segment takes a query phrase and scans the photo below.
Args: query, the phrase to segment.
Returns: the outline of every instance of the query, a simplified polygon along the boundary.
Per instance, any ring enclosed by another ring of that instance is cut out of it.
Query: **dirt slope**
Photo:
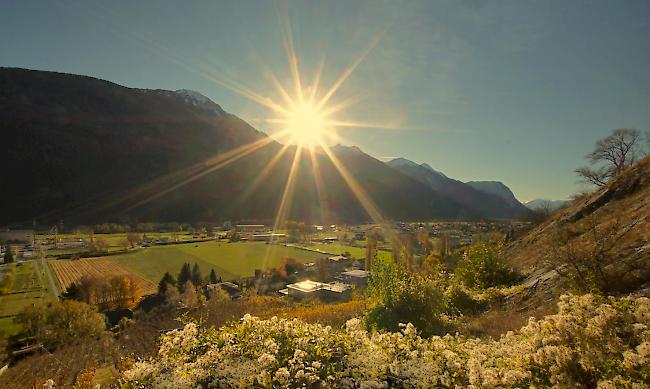
[[[586,255],[597,251],[597,247],[606,246],[605,254],[598,259],[603,265],[603,271],[608,280],[608,294],[631,293],[647,294],[650,280],[650,157],[646,157],[607,185],[559,210],[548,220],[531,231],[526,235],[510,243],[506,249],[507,257],[512,266],[530,274],[524,285],[524,291],[515,297],[524,307],[552,301],[567,288],[566,280],[555,271],[566,259],[561,248],[569,247],[578,255]]]

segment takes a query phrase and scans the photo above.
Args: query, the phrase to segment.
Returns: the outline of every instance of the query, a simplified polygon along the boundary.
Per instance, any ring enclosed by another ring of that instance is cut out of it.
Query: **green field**
[[[365,247],[357,247],[332,243],[330,244],[322,244],[307,246],[308,249],[314,250],[318,250],[322,252],[336,255],[340,255],[346,252],[346,251],[350,253],[352,257],[356,259],[360,259],[365,258]],[[391,253],[386,251],[378,250],[376,255],[380,258],[392,259]]]
[[[9,266],[15,267],[16,271],[16,278],[11,292],[5,295],[0,295],[0,328],[5,334],[10,335],[17,333],[20,329],[13,321],[13,316],[20,312],[24,307],[43,304],[54,298],[48,289],[47,278],[40,264],[35,261],[27,261],[20,264],[3,265],[0,267],[3,271]]]
[[[292,257],[302,262],[312,262],[324,256],[322,254],[280,245],[269,245],[262,242],[246,242],[230,243],[215,241],[209,242],[155,246],[124,255],[116,256],[108,258],[140,275],[144,278],[157,284],[166,271],[176,276],[184,262],[195,263],[199,265],[204,276],[209,275],[210,269],[214,269],[218,276],[224,280],[230,280],[245,276],[253,276],[256,269],[277,267],[282,257]]]

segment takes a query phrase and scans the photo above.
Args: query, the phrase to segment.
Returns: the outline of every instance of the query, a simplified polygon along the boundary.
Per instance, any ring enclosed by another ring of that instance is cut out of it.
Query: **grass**
[[[333,243],[329,244],[322,244],[307,246],[308,249],[315,250],[336,255],[341,255],[347,251],[351,254],[354,259],[359,259],[365,258],[365,248],[339,244]],[[386,251],[378,250],[376,255],[380,258],[384,258],[388,259],[392,258],[391,253]]]
[[[36,266],[36,261],[27,261],[20,264],[1,265],[3,270],[9,266],[14,267],[16,272],[16,279],[13,285],[12,291],[8,294],[0,296],[0,330],[7,335],[12,335],[20,331],[20,327],[13,322],[13,317],[17,314],[24,308],[28,306],[45,304],[52,299],[52,295],[48,289],[47,279],[43,269],[40,265]]]
[[[156,246],[119,256],[109,257],[113,261],[151,281],[157,283],[167,271],[176,276],[185,262],[198,264],[204,276],[208,275],[212,268],[224,281],[238,278],[242,276],[253,276],[256,269],[267,269],[277,267],[282,257],[292,257],[302,262],[312,262],[324,255],[291,247],[276,245],[269,245],[262,242],[246,242],[230,243],[214,241],[209,242]]]

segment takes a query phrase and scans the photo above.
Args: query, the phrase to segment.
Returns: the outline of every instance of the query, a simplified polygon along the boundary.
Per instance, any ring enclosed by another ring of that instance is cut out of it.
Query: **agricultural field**
[[[44,270],[38,261],[27,261],[23,262],[0,266],[4,279],[5,272],[12,268],[15,273],[15,280],[11,286],[11,290],[5,294],[0,296],[0,331],[2,331],[7,335],[12,335],[16,333],[20,330],[19,326],[13,322],[13,317],[27,306],[44,304],[53,299],[53,295],[49,289],[47,279]]]
[[[271,245],[260,242],[243,242],[231,243],[216,241],[207,242],[156,246],[140,250],[124,255],[105,257],[151,281],[157,284],[166,271],[176,276],[185,262],[198,264],[204,276],[209,274],[210,270],[214,269],[217,275],[225,281],[241,277],[254,275],[255,269],[267,269],[277,267],[282,257],[292,257],[303,263],[312,262],[325,256],[318,253],[280,245]]]
[[[311,250],[316,250],[324,253],[336,255],[341,255],[346,252],[349,252],[352,257],[356,259],[360,259],[365,258],[365,247],[358,247],[333,243],[327,243],[325,244],[320,244],[307,246],[305,247]],[[382,258],[391,259],[391,253],[387,251],[377,250],[377,257]]]
[[[90,259],[68,260],[50,260],[49,263],[56,276],[60,286],[64,292],[71,283],[76,282],[84,276],[105,278],[110,276],[127,275],[133,276],[138,280],[143,295],[153,294],[157,292],[157,284],[149,281],[121,266],[111,260],[103,258],[88,258]]]

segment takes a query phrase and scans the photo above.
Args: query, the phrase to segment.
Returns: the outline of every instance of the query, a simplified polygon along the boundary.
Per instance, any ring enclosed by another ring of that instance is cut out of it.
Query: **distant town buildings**
[[[0,243],[17,244],[34,245],[34,241],[35,237],[33,230],[12,230],[6,229],[4,230],[0,230]]]
[[[210,284],[206,285],[206,290],[209,297],[212,291],[213,292],[220,289],[224,291],[229,295],[232,300],[237,299],[241,297],[242,290],[241,290],[240,286],[231,282],[222,282],[220,283]]]
[[[265,225],[261,224],[240,224],[236,225],[236,230],[241,233],[260,233],[265,232]]]
[[[36,256],[35,247],[35,235],[33,230],[20,230],[0,229],[0,263],[4,263],[4,253],[9,250],[13,253],[16,259],[29,259]]]
[[[344,282],[355,285],[360,286],[366,286],[370,277],[370,271],[355,269],[347,271],[341,273],[341,278]]]
[[[266,241],[264,242],[276,241],[280,239],[284,239],[286,238],[286,234],[280,233],[266,233],[264,234],[252,234],[249,239],[249,240],[254,241]]]

